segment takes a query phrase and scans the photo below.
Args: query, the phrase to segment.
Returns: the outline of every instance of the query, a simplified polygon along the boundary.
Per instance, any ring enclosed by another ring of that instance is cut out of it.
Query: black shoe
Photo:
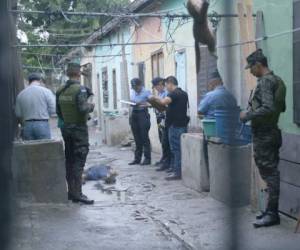
[[[177,180],[181,180],[181,176],[176,174],[173,174],[165,178],[165,180],[170,181]]]
[[[152,160],[146,159],[139,165],[146,166],[147,165],[151,165],[151,161]]]
[[[267,212],[262,218],[256,221],[253,225],[255,228],[266,227],[274,226],[275,225],[279,225],[280,223],[280,218],[278,214],[279,213],[275,213]]]
[[[92,200],[88,199],[88,197],[82,194],[78,197],[73,197],[72,201],[75,203],[82,203],[87,205],[91,205],[94,204],[94,200]]]
[[[140,161],[136,160],[133,161],[127,164],[130,165],[136,165],[140,164]]]

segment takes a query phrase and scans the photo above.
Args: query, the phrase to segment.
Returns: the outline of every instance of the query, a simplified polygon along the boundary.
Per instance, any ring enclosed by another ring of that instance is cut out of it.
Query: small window
[[[163,77],[164,75],[164,55],[162,51],[161,50],[159,51],[154,53],[151,58],[152,66],[152,76],[153,78],[158,77]]]
[[[214,56],[211,55],[207,47],[201,47],[200,49],[201,53],[200,70],[197,77],[197,91],[198,103],[199,103],[208,90],[208,81],[209,74],[216,70],[217,68],[217,62]]]
[[[114,109],[117,109],[117,82],[116,75],[116,71],[114,68],[112,72],[113,89],[113,101]]]
[[[109,108],[109,101],[108,84],[108,74],[107,69],[106,67],[102,69],[102,81],[103,97],[103,104],[104,108]]]

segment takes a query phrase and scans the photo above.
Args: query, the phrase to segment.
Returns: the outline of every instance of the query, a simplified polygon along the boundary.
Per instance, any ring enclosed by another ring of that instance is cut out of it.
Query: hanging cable
[[[81,22],[82,21],[74,21],[68,18],[67,15],[66,16],[63,10],[60,10],[60,11],[62,15],[65,19],[66,21],[73,24],[77,24]]]
[[[152,41],[147,42],[129,43],[121,43],[101,44],[57,44],[31,44],[25,45],[27,44],[20,44],[14,45],[11,47],[18,48],[40,48],[44,47],[57,48],[66,47],[64,48],[73,47],[90,47],[88,48],[95,47],[109,47],[120,46],[124,45],[127,46],[142,45],[161,44],[170,43],[174,43],[174,41]]]
[[[38,63],[43,74],[45,75],[45,73],[43,69],[38,56],[36,56]]]
[[[172,13],[168,12],[162,13],[157,12],[143,13],[120,13],[98,12],[84,12],[62,11],[64,12],[58,11],[38,11],[18,10],[10,10],[11,13],[20,14],[43,14],[48,16],[51,15],[60,15],[63,13],[64,16],[68,16],[72,15],[77,16],[100,17],[98,16],[115,17],[125,18],[142,17],[148,17],[169,18],[190,18],[192,17],[188,14],[184,13]],[[237,14],[218,14],[212,13],[214,14],[208,14],[208,17],[213,17],[230,18],[239,17],[239,15]],[[252,16],[254,17],[257,15],[253,14]]]

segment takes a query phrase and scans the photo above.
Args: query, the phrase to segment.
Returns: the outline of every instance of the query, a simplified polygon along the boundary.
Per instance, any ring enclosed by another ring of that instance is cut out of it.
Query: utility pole
[[[121,76],[122,82],[121,80],[122,85],[123,93],[122,92],[123,99],[128,100],[129,100],[130,96],[129,86],[128,71],[128,65],[126,57],[126,48],[124,44],[124,34],[122,33],[122,68],[122,78]]]
[[[15,125],[14,112],[13,108],[18,84],[17,84],[20,79],[20,61],[19,63],[16,50],[10,46],[16,42],[16,25],[15,18],[9,13],[9,9],[11,9],[17,5],[17,0],[5,0],[0,2],[0,33],[2,34],[0,37],[0,83],[1,87],[0,96],[0,173],[0,195],[1,199],[0,214],[0,239],[1,249],[7,249],[10,237],[11,207],[11,191],[10,187],[11,183],[11,168],[12,146],[12,142],[14,137]]]

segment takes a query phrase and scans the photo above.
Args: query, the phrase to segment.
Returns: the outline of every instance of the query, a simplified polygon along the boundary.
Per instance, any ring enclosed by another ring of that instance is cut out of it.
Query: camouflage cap
[[[76,63],[69,63],[67,67],[67,75],[77,74],[81,74],[81,68],[80,64]]]
[[[247,60],[247,67],[246,65],[245,69],[248,69],[255,65],[257,62],[261,62],[266,59],[266,57],[263,53],[262,49],[259,49],[257,50],[248,56],[246,60]]]

